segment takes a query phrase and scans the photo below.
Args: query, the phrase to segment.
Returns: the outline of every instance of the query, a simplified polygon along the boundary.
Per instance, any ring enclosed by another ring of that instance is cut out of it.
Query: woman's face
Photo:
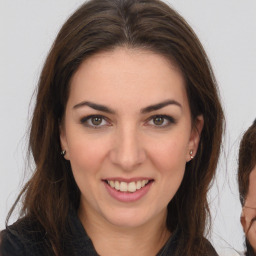
[[[192,129],[190,111],[183,77],[180,71],[162,56],[148,51],[123,48],[116,48],[115,50],[101,53],[92,56],[83,62],[71,80],[70,93],[60,134],[62,148],[66,150],[65,158],[70,161],[74,177],[81,192],[81,198],[79,212],[80,216],[84,216],[88,219],[93,218],[102,223],[106,222],[122,227],[133,227],[142,225],[158,219],[164,220],[167,210],[167,205],[177,191],[183,178],[186,162],[190,161],[190,150],[195,155],[199,140],[199,134],[203,126],[202,116],[197,118],[195,124]]]
[[[243,226],[244,232],[245,232],[250,243],[256,252],[256,221],[255,219],[252,223],[252,220],[256,218],[256,165],[250,174],[249,179],[249,186],[248,193],[246,197],[245,204],[243,210],[241,221]]]

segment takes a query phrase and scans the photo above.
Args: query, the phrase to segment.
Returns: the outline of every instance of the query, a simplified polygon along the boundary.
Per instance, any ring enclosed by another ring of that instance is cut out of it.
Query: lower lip
[[[103,182],[106,188],[110,195],[111,196],[115,199],[122,202],[132,202],[136,201],[140,199],[144,196],[146,195],[150,188],[153,182],[150,182],[142,188],[131,193],[132,192],[124,192],[118,191],[110,186],[105,182]]]

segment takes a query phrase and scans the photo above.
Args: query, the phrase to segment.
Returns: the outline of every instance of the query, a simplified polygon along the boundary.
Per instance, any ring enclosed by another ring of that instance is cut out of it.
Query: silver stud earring
[[[62,150],[61,153],[62,156],[65,156],[66,152],[66,150]]]
[[[190,150],[189,154],[190,156],[191,161],[194,157],[193,154],[193,150]]]

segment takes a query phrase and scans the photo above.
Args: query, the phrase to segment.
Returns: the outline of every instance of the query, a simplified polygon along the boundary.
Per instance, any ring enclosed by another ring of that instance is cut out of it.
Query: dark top
[[[49,256],[54,254],[47,239],[47,235],[45,232],[35,231],[33,230],[40,230],[37,223],[27,218],[25,218],[18,221],[14,224],[10,226],[5,230],[1,232],[0,256]],[[65,255],[72,256],[98,256],[98,255],[90,239],[86,233],[75,212],[70,212],[68,219],[68,231],[69,235],[63,240],[63,246]],[[175,254],[177,241],[178,241],[180,232],[177,229],[156,256],[166,256]],[[217,256],[217,254],[209,242],[209,252],[206,256]]]

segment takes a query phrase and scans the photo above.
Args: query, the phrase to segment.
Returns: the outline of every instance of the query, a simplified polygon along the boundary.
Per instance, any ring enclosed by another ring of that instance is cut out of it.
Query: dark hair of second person
[[[241,223],[244,229],[246,237],[246,255],[255,255],[256,247],[256,234],[255,229],[256,221],[256,194],[254,194],[253,187],[256,187],[256,181],[255,177],[256,167],[256,119],[253,123],[244,134],[240,143],[239,155],[238,178],[239,189],[240,195],[240,199],[243,209],[241,217]]]

